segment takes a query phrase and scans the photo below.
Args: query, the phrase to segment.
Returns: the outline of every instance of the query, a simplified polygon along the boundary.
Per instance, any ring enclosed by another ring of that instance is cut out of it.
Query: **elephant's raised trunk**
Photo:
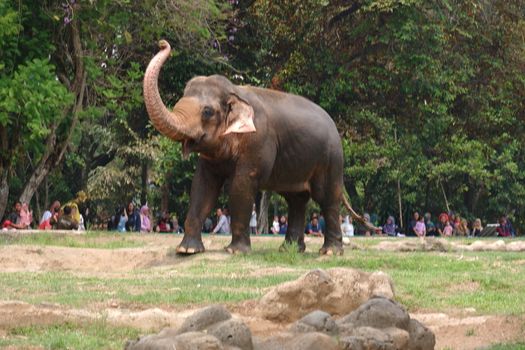
[[[158,87],[158,78],[161,67],[170,55],[171,47],[167,41],[161,40],[159,43],[160,50],[150,62],[146,70],[144,78],[143,89],[145,104],[151,121],[155,128],[163,134],[176,141],[183,140],[192,134],[187,128],[185,121],[185,115],[177,111],[176,107],[173,113],[168,110],[161,99]]]

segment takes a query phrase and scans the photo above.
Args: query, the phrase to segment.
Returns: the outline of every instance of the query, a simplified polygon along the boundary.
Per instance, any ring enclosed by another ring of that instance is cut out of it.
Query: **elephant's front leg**
[[[231,220],[232,242],[225,248],[228,252],[233,254],[238,253],[245,253],[251,251],[251,246],[248,226],[257,189],[257,183],[255,177],[255,171],[250,174],[244,172],[235,174],[232,180],[229,196],[229,207],[231,215]]]
[[[212,209],[216,202],[223,184],[224,180],[212,172],[209,164],[200,159],[197,166],[196,172],[192,181],[189,210],[185,222],[185,231],[183,239],[175,251],[180,254],[192,254],[202,252],[205,250],[202,240],[201,233],[204,220]]]

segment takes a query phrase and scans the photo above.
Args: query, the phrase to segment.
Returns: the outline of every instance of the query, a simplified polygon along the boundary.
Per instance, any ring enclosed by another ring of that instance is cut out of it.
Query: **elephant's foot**
[[[296,242],[288,241],[285,240],[281,246],[279,248],[279,252],[288,252],[292,249],[296,249],[298,253],[304,253],[306,248],[304,242],[300,243]]]
[[[202,240],[195,238],[188,238],[184,237],[182,241],[176,249],[177,254],[194,254],[204,252],[205,250]]]
[[[333,245],[326,246],[322,245],[324,246],[319,250],[319,254],[322,255],[332,256],[335,255],[343,255],[344,251],[345,250],[341,247],[343,246]]]
[[[238,243],[232,243],[224,248],[228,253],[233,254],[239,254],[239,253],[243,254],[251,252],[251,248],[249,244],[237,242]]]

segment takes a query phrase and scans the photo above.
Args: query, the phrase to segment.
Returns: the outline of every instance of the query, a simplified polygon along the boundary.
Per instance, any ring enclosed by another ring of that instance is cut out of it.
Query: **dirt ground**
[[[33,272],[66,271],[86,275],[122,276],[136,269],[153,269],[172,264],[192,264],[202,258],[219,260],[229,258],[222,250],[226,242],[226,238],[210,237],[204,238],[208,252],[192,259],[186,259],[175,256],[170,249],[176,245],[182,237],[178,236],[151,235],[139,238],[145,243],[145,247],[137,248],[109,249],[91,249],[50,246],[9,245],[0,247],[0,272]],[[60,305],[48,304],[33,305],[14,300],[3,300],[0,295],[0,337],[4,337],[10,328],[23,325],[50,324],[67,321],[77,321],[94,320],[104,315],[109,322],[116,325],[124,325],[136,327],[145,331],[157,330],[167,326],[176,328],[192,310],[177,311],[158,308],[142,310],[133,310],[122,308],[117,303],[101,304],[98,308],[80,309],[66,308]],[[419,320],[435,332],[437,341],[436,349],[477,349],[495,343],[502,343],[525,339],[525,317],[518,317],[487,315],[478,315],[474,309],[459,310],[455,315],[441,313],[413,312],[411,316]],[[263,337],[271,335],[287,325],[273,323],[253,315],[253,306],[256,301],[247,301],[230,307],[232,311],[246,322],[256,336]],[[259,271],[260,275],[275,273],[275,269],[263,269]],[[276,239],[271,237],[254,237],[253,241]],[[100,240],[109,239],[101,236]]]

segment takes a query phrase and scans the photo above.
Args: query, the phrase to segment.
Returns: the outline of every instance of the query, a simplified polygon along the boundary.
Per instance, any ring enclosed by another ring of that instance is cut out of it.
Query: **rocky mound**
[[[435,338],[433,333],[419,322],[411,318],[403,307],[392,300],[382,297],[373,297],[354,311],[336,321],[329,313],[319,310],[313,311],[276,335],[266,339],[252,337],[250,330],[242,320],[234,318],[223,306],[218,305],[199,310],[187,318],[183,325],[178,329],[168,328],[155,335],[149,335],[126,344],[125,350],[173,349],[192,350],[200,349],[213,350],[227,349],[258,350],[287,349],[294,350],[358,350],[362,349],[373,350],[424,350],[433,349],[435,345]]]
[[[341,268],[335,268],[324,271],[319,269],[310,271],[296,280],[278,285],[262,297],[257,307],[258,314],[265,318],[273,321],[286,322],[294,321],[315,310],[322,310],[333,315],[344,315],[354,310],[373,296],[382,296],[393,299],[394,291],[391,279],[382,272],[369,273],[353,269]]]
[[[234,317],[221,305],[211,306],[200,310],[188,317],[179,328],[168,328],[155,335],[149,335],[127,343],[125,350],[168,349],[178,349],[187,350],[202,349],[211,350],[218,349],[266,350],[281,349],[304,350],[359,350],[433,349],[435,345],[435,337],[431,331],[416,320],[412,319],[404,308],[393,300],[394,293],[392,283],[389,277],[383,273],[368,273],[351,269],[336,268],[325,271],[314,270],[307,273],[297,280],[279,285],[268,292],[259,302],[253,311],[268,319],[284,322],[295,322],[288,326],[284,325],[281,331],[264,338],[253,336],[249,328],[241,319]]]

